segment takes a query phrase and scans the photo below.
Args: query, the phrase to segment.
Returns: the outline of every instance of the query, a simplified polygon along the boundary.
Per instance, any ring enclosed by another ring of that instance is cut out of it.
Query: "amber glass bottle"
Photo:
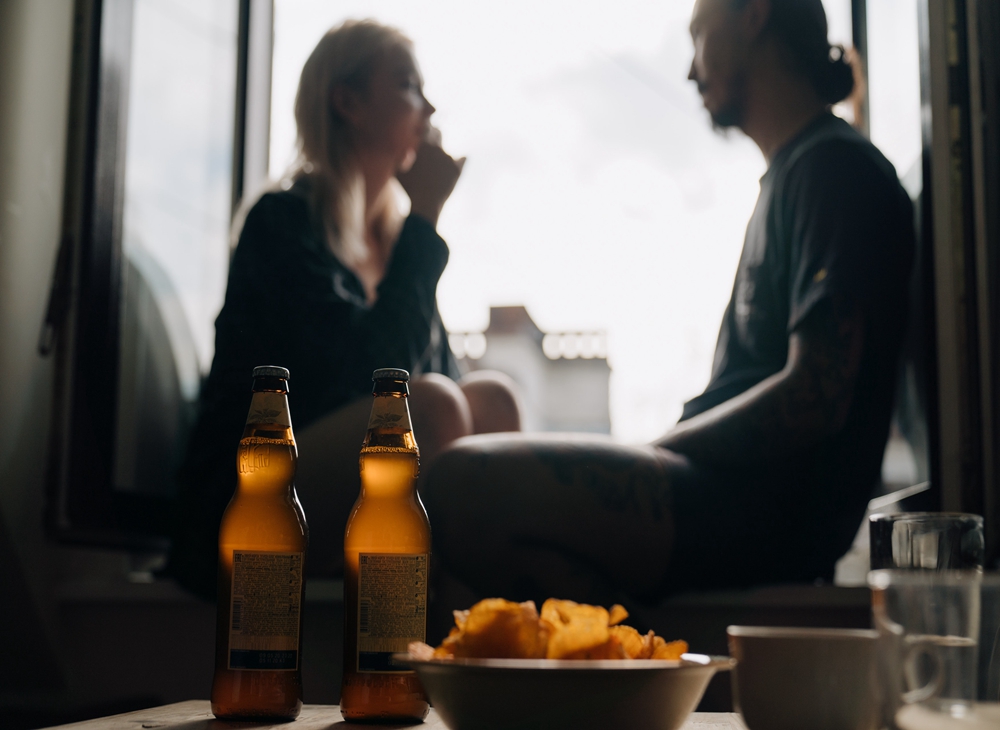
[[[301,612],[305,588],[304,572],[308,535],[307,523],[294,488],[297,453],[288,407],[288,370],[272,366],[254,368],[251,406],[237,455],[238,486],[223,516],[219,536],[218,599],[215,672],[211,697],[212,710],[216,717],[230,719],[294,719],[302,707],[301,656]]]
[[[415,673],[392,662],[393,653],[406,651],[410,641],[425,641],[428,578],[431,538],[427,515],[415,488],[419,465],[419,452],[411,427],[407,402],[409,374],[403,369],[381,369],[374,372],[373,406],[360,457],[361,492],[349,518],[345,534],[345,613],[344,664],[341,711],[346,720],[393,720],[424,719],[430,706]]]

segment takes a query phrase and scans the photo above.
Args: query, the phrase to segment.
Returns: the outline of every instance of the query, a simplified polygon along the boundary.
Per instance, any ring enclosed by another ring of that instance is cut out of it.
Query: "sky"
[[[458,0],[276,0],[272,92],[271,176],[278,177],[290,161],[294,142],[293,99],[302,65],[322,33],[347,17],[372,17],[400,28],[413,39],[446,150],[469,159],[438,226],[452,253],[437,293],[446,327],[458,333],[485,329],[491,305],[524,304],[543,331],[606,331],[611,380],[611,411],[614,436],[629,443],[654,439],[675,423],[684,402],[707,384],[718,329],[765,164],[757,148],[737,131],[724,136],[712,131],[693,84],[686,80],[692,49],[687,30],[691,0],[508,0],[499,4]],[[136,8],[126,183],[126,250],[152,283],[161,282],[160,301],[174,327],[175,350],[183,340],[202,374],[211,363],[215,316],[224,296],[227,260],[236,1],[138,0]],[[903,174],[919,155],[919,93],[916,66],[916,0],[883,0],[869,4],[871,136]],[[850,0],[826,0],[832,41],[850,42]]]

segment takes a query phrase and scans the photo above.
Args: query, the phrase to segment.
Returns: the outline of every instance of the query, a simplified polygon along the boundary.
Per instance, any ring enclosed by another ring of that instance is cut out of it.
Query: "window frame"
[[[132,23],[136,0],[75,0],[71,79],[62,232],[47,314],[39,342],[40,354],[55,353],[55,380],[46,482],[45,523],[49,536],[61,542],[153,551],[166,549],[172,499],[116,491],[113,483],[116,430],[122,295],[122,236]],[[258,188],[267,175],[273,0],[239,0],[232,182],[234,211],[244,192]]]

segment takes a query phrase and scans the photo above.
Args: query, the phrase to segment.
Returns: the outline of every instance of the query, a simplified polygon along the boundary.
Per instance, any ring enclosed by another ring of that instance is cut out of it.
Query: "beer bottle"
[[[381,369],[374,371],[373,407],[360,455],[361,491],[349,518],[345,534],[345,612],[344,669],[340,709],[346,720],[392,720],[423,719],[429,711],[428,701],[414,672],[393,662],[392,654],[406,651],[410,641],[425,641],[428,577],[431,537],[426,512],[415,489],[420,455],[412,430],[407,402],[409,373],[399,369]]]
[[[216,717],[230,719],[294,719],[302,707],[301,658],[301,612],[305,588],[304,569],[309,530],[293,484],[297,455],[287,400],[289,371],[280,367],[256,367],[253,372],[253,397],[237,456],[237,488],[222,518],[219,536],[218,597],[215,671],[211,696],[212,711]]]

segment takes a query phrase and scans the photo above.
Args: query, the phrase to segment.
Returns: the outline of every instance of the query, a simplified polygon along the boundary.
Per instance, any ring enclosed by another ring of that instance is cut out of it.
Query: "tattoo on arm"
[[[791,336],[789,346],[789,361],[797,377],[790,379],[790,387],[782,392],[784,411],[778,425],[790,428],[806,428],[828,433],[837,431],[844,423],[853,400],[854,385],[859,370],[863,346],[864,322],[863,315],[857,305],[834,299],[827,301],[818,306]]]
[[[855,381],[859,372],[864,340],[864,315],[856,301],[834,298],[820,303],[791,335],[786,367],[742,394],[681,424],[656,444],[706,463],[737,465],[772,459],[837,432],[843,427],[853,401]]]
[[[569,443],[554,447],[543,442],[532,447],[532,455],[544,471],[546,480],[580,490],[581,496],[588,495],[602,508],[611,512],[630,513],[659,524],[665,518],[669,503],[668,477],[662,465],[648,454],[629,447],[583,447]]]

